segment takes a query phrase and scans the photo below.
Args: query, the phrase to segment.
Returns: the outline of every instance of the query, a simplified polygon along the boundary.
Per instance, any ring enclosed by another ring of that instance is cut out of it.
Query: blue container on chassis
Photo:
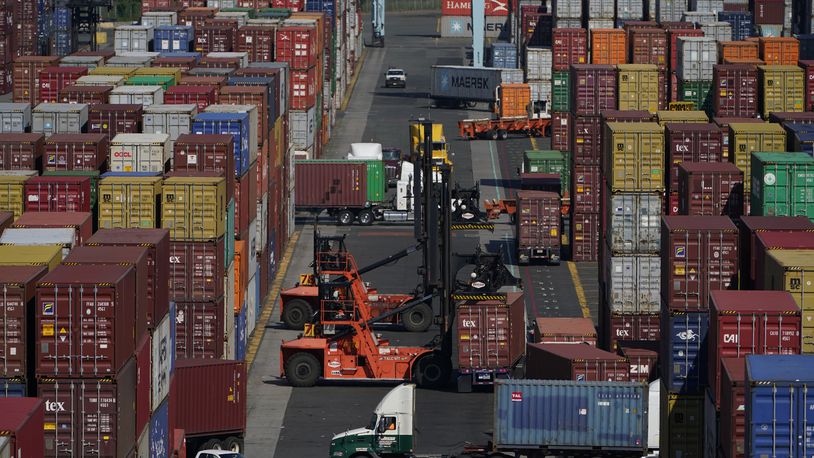
[[[20,397],[25,397],[29,395],[27,385],[23,379],[19,378],[0,378],[0,398],[11,397],[15,398]]]
[[[746,391],[745,400],[746,424],[745,457],[776,457],[803,458],[812,456],[814,449],[814,414],[814,391],[809,394],[808,389],[814,388],[814,355],[747,355],[746,360]]]
[[[249,77],[243,76],[233,76],[228,78],[227,83],[230,86],[267,86],[268,90],[268,98],[266,103],[268,108],[268,113],[270,128],[279,116],[277,107],[279,98],[278,93],[279,87],[278,78],[272,77],[267,77],[253,76]]]
[[[661,321],[661,336],[662,348],[661,357],[665,361],[661,363],[662,371],[662,380],[670,393],[685,394],[703,394],[707,381],[707,336],[709,324],[709,312],[663,311]]]
[[[191,26],[179,25],[165,25],[154,28],[154,51],[159,53],[164,52],[187,52],[191,49],[191,45],[194,40],[194,31]]]
[[[498,450],[528,449],[537,448],[551,451],[588,449],[598,453],[602,451],[636,451],[647,454],[648,388],[646,384],[627,382],[592,382],[529,380],[496,380],[494,387],[494,423],[493,442]]]
[[[248,113],[231,113],[205,112],[194,116],[191,130],[193,134],[232,134],[234,139],[235,175],[238,178],[242,176],[248,171],[250,164],[249,129],[249,117]]]

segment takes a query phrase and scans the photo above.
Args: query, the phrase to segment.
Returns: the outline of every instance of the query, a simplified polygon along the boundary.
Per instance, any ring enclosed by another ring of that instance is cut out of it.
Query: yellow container
[[[15,266],[38,265],[48,266],[49,271],[57,267],[61,262],[63,258],[63,246],[59,245],[0,245],[0,266]]]
[[[135,70],[134,68],[124,67],[119,67],[102,66],[89,70],[88,75],[110,75],[129,77]]]
[[[814,353],[814,256],[811,250],[769,250],[766,257],[765,283],[766,289],[789,291],[802,311],[802,353]]]
[[[618,73],[618,100],[619,110],[644,110],[652,112],[658,111],[659,107],[659,74],[657,65],[645,64],[623,64],[617,65]]]
[[[158,204],[161,198],[162,180],[160,176],[145,177],[111,176],[100,179],[98,192],[99,198],[98,227],[103,229],[120,228],[155,228],[159,226]]]
[[[15,220],[22,215],[24,208],[24,183],[31,177],[26,175],[0,175],[0,211],[4,211],[13,212]]]
[[[225,234],[227,201],[225,179],[221,177],[170,177],[165,180],[162,189],[162,210],[161,227],[169,229],[171,239],[201,241],[214,240],[219,238]]]
[[[696,110],[682,111],[669,110],[665,111],[657,111],[657,122],[663,127],[664,127],[666,123],[709,123],[709,118],[705,112]]]
[[[766,65],[758,67],[760,80],[760,89],[761,111],[764,118],[768,119],[771,112],[803,112],[805,107],[805,75],[802,68],[791,65]]]
[[[181,77],[182,72],[180,68],[149,67],[143,67],[135,69],[131,76],[172,76],[175,80],[170,84],[177,84]]]
[[[604,136],[603,154],[605,155],[605,164],[609,164],[611,171],[605,174],[612,192],[646,192],[661,191],[665,190],[664,170],[665,166],[664,141],[664,133],[662,127],[655,123],[623,123],[613,122],[606,124]]]
[[[751,154],[755,152],[786,152],[786,131],[777,123],[733,123],[729,125],[730,134],[729,143],[729,158],[744,174],[744,195],[747,203],[751,195]]]
[[[680,457],[693,458],[702,458],[704,450],[704,395],[690,395],[669,393],[663,382],[660,388],[660,456],[672,458]]]

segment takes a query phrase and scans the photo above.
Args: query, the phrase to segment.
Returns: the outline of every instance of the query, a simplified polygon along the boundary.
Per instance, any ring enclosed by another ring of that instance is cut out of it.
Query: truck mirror
[[[382,417],[377,426],[377,433],[380,434],[384,434],[386,431],[386,421],[384,417]]]

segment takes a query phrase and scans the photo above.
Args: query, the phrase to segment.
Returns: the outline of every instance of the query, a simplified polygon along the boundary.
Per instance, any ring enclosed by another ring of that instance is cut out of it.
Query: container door
[[[38,387],[39,398],[43,400],[45,411],[44,425],[45,447],[45,456],[50,458],[60,456],[75,456],[76,429],[75,427],[76,397],[73,390],[80,388],[78,384],[70,380],[66,381],[61,380],[46,384],[40,383]]]
[[[78,427],[76,432],[77,436],[77,456],[86,456],[113,457],[117,456],[117,437],[119,433],[118,424],[118,395],[115,384],[98,382],[96,383],[84,383],[77,389],[76,414],[75,423]]]
[[[82,295],[78,298],[79,325],[80,329],[79,356],[80,365],[79,370],[80,375],[88,377],[99,376],[112,376],[116,374],[118,366],[115,356],[117,341],[116,329],[117,309],[119,314],[119,319],[132,323],[132,319],[126,320],[123,314],[134,311],[124,309],[125,304],[119,301],[115,289],[111,288],[97,287],[99,288],[84,288],[73,293]],[[119,341],[125,340],[120,337]]]
[[[74,296],[77,292],[71,288],[65,287],[39,288],[36,313],[40,327],[36,329],[38,354],[37,363],[37,373],[45,376],[50,375],[58,375],[63,376],[77,374],[71,362],[75,359],[73,351],[73,338],[77,319],[74,315]]]

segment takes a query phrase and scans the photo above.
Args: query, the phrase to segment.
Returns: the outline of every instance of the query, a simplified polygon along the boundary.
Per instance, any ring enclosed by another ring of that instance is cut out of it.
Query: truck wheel
[[[500,140],[504,140],[508,137],[508,133],[507,130],[503,129],[499,129],[497,132],[498,138]]]
[[[313,314],[312,306],[308,302],[301,299],[294,299],[285,304],[282,315],[282,321],[288,329],[303,329],[304,324],[308,321]]]
[[[232,452],[241,453],[243,452],[243,442],[240,438],[229,436],[223,443],[223,447],[224,449]]]
[[[199,451],[206,450],[224,450],[220,441],[216,439],[211,439],[203,443],[199,449]]]
[[[373,224],[375,218],[372,211],[367,209],[359,212],[358,217],[359,223],[364,226],[368,226]]]
[[[402,312],[400,316],[401,322],[406,330],[412,332],[422,332],[427,330],[431,324],[433,315],[431,307],[426,304],[419,304],[409,310]]]
[[[493,141],[498,139],[498,134],[497,130],[490,130],[486,132],[486,138]]]
[[[295,387],[309,387],[314,386],[321,374],[321,366],[319,360],[312,354],[304,352],[299,352],[290,357],[285,363],[285,369],[286,377],[290,384]]]
[[[349,210],[340,210],[337,215],[337,221],[339,225],[347,226],[352,224],[355,218],[354,213]]]
[[[444,387],[448,383],[451,372],[451,364],[450,360],[439,353],[435,352],[431,354],[423,357],[416,363],[414,370],[414,378],[415,382],[419,387],[424,388],[436,389]]]

